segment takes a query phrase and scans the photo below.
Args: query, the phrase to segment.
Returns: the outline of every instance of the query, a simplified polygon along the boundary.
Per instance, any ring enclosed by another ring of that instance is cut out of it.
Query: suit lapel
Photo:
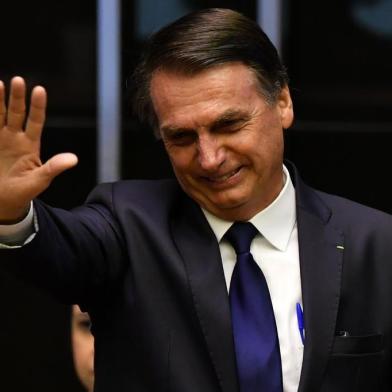
[[[218,243],[200,208],[187,197],[181,207],[177,209],[178,213],[173,220],[172,231],[176,244],[184,262],[192,295],[196,313],[198,317],[202,333],[205,339],[210,357],[213,364],[222,392],[238,392],[234,347],[231,326],[230,308]]]
[[[295,180],[297,203],[297,216],[302,290],[306,336],[305,341],[303,363],[299,388],[299,392],[310,392],[319,390],[326,367],[335,334],[336,321],[340,296],[341,279],[343,259],[343,233],[329,223],[332,215],[330,210],[312,189],[303,184],[297,176]]]

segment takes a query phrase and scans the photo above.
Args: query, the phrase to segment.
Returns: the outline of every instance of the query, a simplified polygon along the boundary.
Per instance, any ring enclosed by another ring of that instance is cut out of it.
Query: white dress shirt
[[[303,345],[299,331],[296,309],[296,304],[300,303],[302,308],[302,302],[296,214],[295,191],[288,170],[283,166],[285,181],[283,189],[275,200],[266,208],[249,220],[259,230],[251,245],[251,252],[256,262],[266,278],[274,311],[279,339],[282,367],[284,392],[296,392],[298,388],[303,356]],[[229,291],[231,278],[236,261],[236,255],[234,249],[223,236],[233,223],[219,219],[204,209],[203,211],[219,243],[227,289]]]

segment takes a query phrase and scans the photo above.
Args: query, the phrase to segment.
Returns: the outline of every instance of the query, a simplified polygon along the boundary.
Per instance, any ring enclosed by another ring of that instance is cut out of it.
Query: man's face
[[[247,220],[270,204],[282,189],[283,129],[290,126],[293,118],[292,105],[288,89],[284,87],[275,104],[268,104],[260,92],[256,78],[251,70],[241,63],[231,63],[211,68],[191,76],[163,70],[156,71],[153,75],[151,83],[151,96],[158,120],[160,132],[177,178],[185,192],[201,206],[220,218],[228,220]]]

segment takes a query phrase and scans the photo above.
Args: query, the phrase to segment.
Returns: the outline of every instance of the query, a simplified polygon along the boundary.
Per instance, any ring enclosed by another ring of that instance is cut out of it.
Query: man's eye
[[[219,127],[222,132],[235,132],[239,130],[243,127],[244,123],[243,121],[234,120],[232,121],[228,121],[224,123]]]
[[[176,145],[184,145],[191,144],[194,140],[194,136],[192,133],[184,132],[178,132],[180,133],[176,133],[170,136],[169,140]]]

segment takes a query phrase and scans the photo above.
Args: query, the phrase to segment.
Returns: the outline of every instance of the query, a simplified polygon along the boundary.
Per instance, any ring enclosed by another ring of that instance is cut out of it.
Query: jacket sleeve
[[[117,281],[126,267],[126,262],[124,238],[114,210],[112,184],[105,184],[97,187],[90,195],[84,205],[71,211],[67,211],[50,207],[36,199],[34,202],[38,226],[38,231],[33,240],[22,247],[14,249],[0,249],[0,268],[4,269],[36,287],[41,288],[49,292],[62,302],[86,305],[99,299],[116,286]]]

